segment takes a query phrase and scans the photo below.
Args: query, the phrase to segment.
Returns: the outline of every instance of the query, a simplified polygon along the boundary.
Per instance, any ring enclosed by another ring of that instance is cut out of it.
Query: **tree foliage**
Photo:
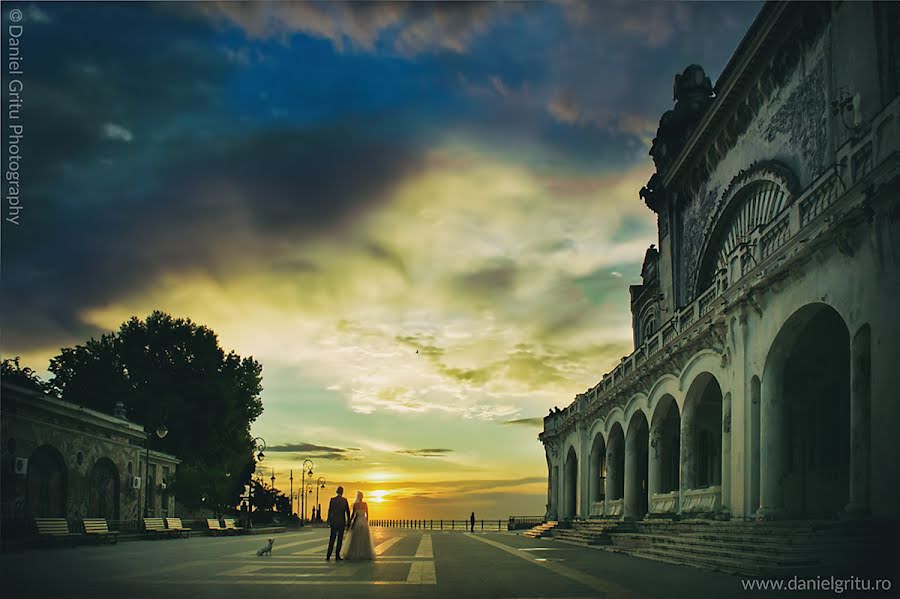
[[[20,359],[18,356],[12,359],[3,359],[0,365],[0,380],[13,384],[28,390],[42,392],[44,389],[45,384],[30,367],[20,367]]]
[[[251,357],[243,358],[233,351],[227,353],[220,347],[216,333],[208,328],[155,310],[144,321],[134,317],[122,324],[118,332],[90,339],[86,344],[64,349],[51,360],[49,370],[55,376],[48,384],[48,390],[68,401],[111,414],[116,402],[123,401],[129,420],[144,424],[151,433],[151,448],[174,454],[183,460],[174,484],[180,499],[189,505],[200,505],[204,497],[226,505],[235,505],[241,488],[249,481],[252,470],[246,467],[252,451],[250,425],[262,413],[261,392],[261,365]],[[165,424],[169,433],[162,440],[152,433],[159,424]]]

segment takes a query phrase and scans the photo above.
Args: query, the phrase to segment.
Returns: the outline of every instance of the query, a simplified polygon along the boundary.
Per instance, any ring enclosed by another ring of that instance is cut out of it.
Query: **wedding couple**
[[[368,522],[368,506],[363,500],[363,492],[357,491],[356,499],[351,512],[347,499],[343,497],[343,487],[339,486],[336,491],[337,495],[330,500],[327,519],[330,529],[330,536],[327,552],[326,561],[330,560],[336,539],[336,562],[345,559],[352,561],[370,561],[375,559],[375,552],[371,539]],[[351,532],[344,558],[340,557],[345,528]]]

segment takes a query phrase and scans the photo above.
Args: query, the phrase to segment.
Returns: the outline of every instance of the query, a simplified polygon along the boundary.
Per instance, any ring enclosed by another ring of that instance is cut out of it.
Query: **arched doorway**
[[[640,409],[632,417],[629,423],[625,441],[625,496],[624,517],[632,519],[641,520],[648,510],[648,457],[649,429],[646,418]]]
[[[672,395],[665,395],[659,401],[653,415],[650,433],[650,450],[649,483],[650,495],[667,493],[679,490],[680,476],[680,441],[681,419],[678,407]]]
[[[50,517],[63,518],[67,516],[66,509],[67,471],[63,457],[53,446],[44,445],[37,448],[29,458],[28,469],[27,497],[28,513],[31,517]]]
[[[685,489],[701,489],[721,485],[722,459],[722,422],[723,394],[717,379],[709,373],[702,373],[695,378],[690,387],[686,396],[682,429],[683,457],[682,455],[684,485]]]
[[[119,496],[120,480],[116,466],[109,459],[103,458],[95,463],[90,476],[90,495],[88,509],[88,516],[110,520],[119,520]]]
[[[606,474],[606,445],[601,433],[597,433],[594,439],[590,455],[590,473],[589,500],[591,504],[604,501],[606,492],[605,488]]]
[[[578,472],[578,459],[574,447],[570,447],[567,454],[565,465],[565,487],[564,492],[565,500],[564,504],[563,517],[567,519],[573,519],[577,514],[577,494]]]
[[[850,481],[850,337],[848,328],[839,314],[826,304],[812,304],[802,308],[789,318],[776,337],[767,357],[762,381],[761,442],[761,516],[775,515],[782,510],[793,516],[835,515],[848,504]]]
[[[606,462],[607,466],[606,489],[606,502],[623,500],[624,494],[625,452],[625,442],[624,433],[622,427],[619,423],[615,423],[610,430],[608,437]]]

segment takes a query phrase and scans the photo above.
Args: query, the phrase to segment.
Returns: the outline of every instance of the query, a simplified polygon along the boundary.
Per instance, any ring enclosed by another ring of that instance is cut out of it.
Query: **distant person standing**
[[[472,511],[470,518],[470,528],[471,532],[474,532],[475,519],[475,515]]]

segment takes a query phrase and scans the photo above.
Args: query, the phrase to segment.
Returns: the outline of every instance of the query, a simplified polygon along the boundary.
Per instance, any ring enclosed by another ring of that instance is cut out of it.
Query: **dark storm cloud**
[[[296,242],[326,234],[382,199],[386,191],[418,165],[416,144],[399,139],[385,139],[359,129],[343,127],[257,131],[209,147],[197,142],[164,148],[177,159],[151,193],[136,197],[124,187],[111,197],[99,198],[96,212],[74,214],[73,221],[57,224],[51,246],[30,248],[27,260],[7,262],[3,292],[14,317],[8,321],[7,338],[16,347],[40,347],[61,330],[83,329],[77,316],[84,310],[145,289],[160,275],[197,268],[226,277],[248,257],[267,255],[279,242]],[[402,261],[374,244],[367,252],[402,270]],[[292,265],[307,272],[312,265],[304,262]],[[29,319],[37,306],[42,320]]]

